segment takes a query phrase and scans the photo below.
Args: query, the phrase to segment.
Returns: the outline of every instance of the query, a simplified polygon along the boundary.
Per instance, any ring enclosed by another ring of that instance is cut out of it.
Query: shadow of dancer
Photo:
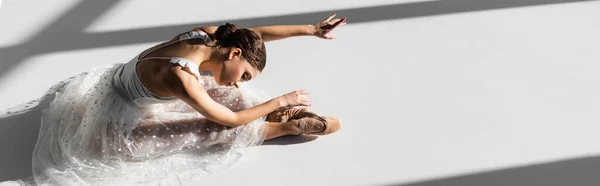
[[[29,179],[32,175],[32,156],[38,137],[41,120],[41,116],[44,109],[48,108],[55,96],[55,93],[63,88],[74,76],[58,83],[52,87],[40,98],[8,109],[4,111],[0,111],[0,149],[2,149],[2,153],[0,153],[0,176],[0,182],[8,180],[25,179]]]

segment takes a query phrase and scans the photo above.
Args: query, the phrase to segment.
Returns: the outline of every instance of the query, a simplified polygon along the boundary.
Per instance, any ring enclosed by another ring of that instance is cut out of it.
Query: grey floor
[[[288,137],[268,142],[262,146],[245,149],[243,158],[233,167],[188,185],[401,185],[420,186],[513,185],[599,185],[600,159],[600,80],[600,58],[597,53],[600,48],[600,1],[510,0],[486,1],[464,0],[424,1],[415,0],[335,1],[302,0],[222,1],[216,2],[173,0],[116,1],[70,0],[37,1],[29,0],[3,0],[0,10],[0,111],[36,99],[52,85],[72,75],[99,66],[127,61],[142,50],[183,31],[199,26],[232,22],[244,27],[278,24],[313,24],[332,13],[348,17],[348,24],[335,31],[336,40],[323,40],[306,36],[267,43],[268,64],[264,72],[252,83],[263,88],[273,96],[299,89],[309,90],[314,103],[313,109],[325,115],[335,116],[343,120],[343,129],[339,133],[318,138],[302,137]],[[0,185],[15,182],[2,182],[31,176],[30,157],[36,138],[41,105],[26,113],[0,119]]]

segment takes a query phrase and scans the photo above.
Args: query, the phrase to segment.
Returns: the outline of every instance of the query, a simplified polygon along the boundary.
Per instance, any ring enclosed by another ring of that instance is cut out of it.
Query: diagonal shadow
[[[251,27],[264,25],[313,23],[332,13],[349,17],[351,24],[400,19],[489,10],[533,6],[590,1],[596,0],[508,0],[488,1],[466,0],[452,1],[448,0],[442,1],[431,1],[357,8],[343,9],[277,16],[230,20],[223,20],[199,23],[136,29],[98,33],[84,33],[83,30],[108,9],[116,4],[118,0],[84,0],[61,16],[47,27],[42,29],[26,42],[14,46],[0,47],[0,54],[3,58],[0,64],[0,82],[6,73],[28,58],[37,55],[54,52],[76,50],[161,41],[178,33],[195,27],[211,25],[220,25],[226,22],[235,23],[242,27]]]
[[[0,82],[8,71],[15,67],[20,63],[29,58],[34,56],[53,52],[74,50],[72,47],[74,42],[76,44],[89,34],[82,32],[86,28],[107,10],[111,7],[117,4],[118,0],[103,0],[99,1],[93,0],[83,0],[76,5],[67,12],[61,15],[57,19],[35,33],[23,43],[14,46],[4,47],[0,47],[0,56],[2,56],[0,66]],[[109,46],[111,45],[96,45],[96,47]]]
[[[596,186],[600,185],[600,178],[598,174],[600,171],[600,156],[585,157],[532,165],[505,169],[486,172],[448,178],[444,178],[405,184],[389,184],[387,185],[414,186]]]

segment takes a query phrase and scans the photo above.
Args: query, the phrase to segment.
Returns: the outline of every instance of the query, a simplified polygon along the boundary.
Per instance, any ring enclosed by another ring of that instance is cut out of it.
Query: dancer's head
[[[221,85],[237,85],[238,82],[247,81],[254,78],[261,73],[266,64],[266,49],[263,40],[254,32],[248,29],[238,29],[235,25],[227,23],[227,24],[219,26],[214,35],[216,40],[216,45],[222,56],[223,61],[220,66],[214,73],[217,83]]]

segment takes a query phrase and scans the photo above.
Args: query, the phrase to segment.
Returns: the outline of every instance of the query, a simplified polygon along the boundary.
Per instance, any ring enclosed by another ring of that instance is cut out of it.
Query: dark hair
[[[242,49],[242,57],[246,59],[252,66],[262,72],[265,67],[266,63],[266,49],[263,40],[254,32],[245,28],[239,29],[233,24],[227,23],[224,25],[219,26],[214,35],[217,41],[216,45],[222,47],[237,47]]]

